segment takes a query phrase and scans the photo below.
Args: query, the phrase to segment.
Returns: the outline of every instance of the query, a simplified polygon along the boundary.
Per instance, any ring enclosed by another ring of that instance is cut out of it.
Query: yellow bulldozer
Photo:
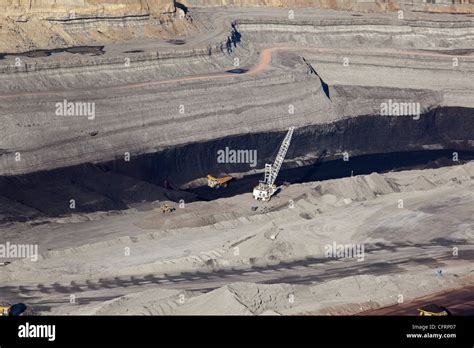
[[[176,208],[168,204],[164,204],[166,203],[162,204],[161,204],[160,208],[163,214],[164,213],[170,213],[176,210]]]
[[[227,187],[228,182],[232,180],[234,178],[231,176],[227,175],[221,178],[217,178],[212,175],[207,175],[208,186],[212,188],[216,188],[217,189],[221,187]]]
[[[27,306],[26,305],[22,303],[18,303],[10,306],[6,303],[0,303],[0,316],[16,316],[25,315],[25,311],[27,310]]]
[[[0,316],[8,316],[9,314],[10,306],[6,307],[4,307],[0,306]]]

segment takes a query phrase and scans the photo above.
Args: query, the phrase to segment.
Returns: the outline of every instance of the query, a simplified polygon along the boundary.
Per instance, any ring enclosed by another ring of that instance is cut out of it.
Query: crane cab
[[[263,182],[260,182],[253,190],[253,195],[256,200],[267,201],[269,201],[274,193],[276,192],[276,186],[274,185],[269,185]]]

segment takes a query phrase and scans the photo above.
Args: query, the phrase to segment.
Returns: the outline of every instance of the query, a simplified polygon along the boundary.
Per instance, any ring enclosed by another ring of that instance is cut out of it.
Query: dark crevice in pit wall
[[[290,168],[281,170],[276,181],[277,186],[287,183],[293,184],[326,180],[361,175],[370,174],[374,172],[383,173],[391,171],[399,171],[403,170],[437,168],[445,166],[450,166],[462,164],[468,161],[474,160],[474,151],[460,151],[452,149],[445,150],[417,151],[364,155],[350,158],[349,161],[337,160],[326,161],[320,157],[310,164],[302,167]],[[220,198],[231,197],[235,195],[251,192],[258,181],[263,179],[263,174],[259,174],[249,175],[237,181],[231,182],[226,189],[212,190],[207,187],[198,187],[187,190],[193,193],[201,200],[208,201]],[[458,162],[452,162],[453,151],[457,151],[460,159]]]
[[[58,216],[71,213],[69,202],[72,197],[76,202],[75,212],[87,212],[125,209],[132,204],[160,200],[184,200],[188,202],[197,198],[208,200],[248,192],[262,178],[261,174],[234,181],[225,189],[215,190],[205,187],[197,188],[187,192],[178,190],[181,185],[210,174],[219,175],[226,173],[247,173],[251,168],[249,164],[217,163],[217,152],[226,148],[237,150],[257,150],[257,168],[263,168],[265,163],[273,162],[281,142],[286,132],[248,134],[179,146],[157,153],[132,156],[130,163],[122,159],[98,164],[87,164],[11,177],[0,177],[0,221],[24,221],[40,215]],[[432,110],[416,120],[410,117],[366,116],[354,117],[330,124],[308,126],[296,129],[286,159],[293,159],[312,153],[315,159],[300,168],[291,168],[285,163],[276,183],[288,182],[294,183],[335,178],[353,175],[392,170],[443,166],[461,163],[474,158],[474,120],[473,109],[447,107]],[[451,160],[453,151],[459,152],[460,161],[456,163]],[[341,154],[344,150],[350,154],[350,161],[344,162]],[[439,149],[427,150],[426,145],[440,145]]]
[[[341,152],[347,151],[352,158],[363,155],[421,151],[427,150],[426,145],[439,144],[444,149],[474,151],[474,146],[468,142],[474,138],[474,113],[472,109],[462,108],[443,108],[433,110],[415,120],[409,117],[365,116],[351,118],[330,124],[309,126],[295,130],[287,155],[287,159],[299,158],[313,152],[319,158],[325,161],[341,159]],[[245,173],[252,169],[247,163],[240,164],[232,163],[217,163],[217,152],[226,148],[232,149],[257,150],[257,168],[263,168],[266,163],[273,163],[286,131],[278,132],[257,133],[234,136],[176,147],[159,153],[143,155],[129,163],[120,160],[105,165],[108,169],[149,182],[162,185],[165,180],[174,187],[178,187],[197,178],[204,177],[208,174]]]
[[[31,58],[46,57],[59,53],[66,53],[86,55],[102,55],[105,53],[104,46],[72,46],[72,47],[49,49],[37,49],[29,51],[16,53],[0,53],[0,60],[4,59],[8,57],[27,57]]]

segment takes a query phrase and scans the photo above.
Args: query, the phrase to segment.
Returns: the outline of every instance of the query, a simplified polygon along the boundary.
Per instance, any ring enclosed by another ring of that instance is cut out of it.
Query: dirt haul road
[[[23,283],[19,284],[10,283],[6,286],[0,286],[0,298],[13,302],[25,301],[37,309],[47,311],[52,308],[63,305],[69,295],[74,294],[83,303],[99,303],[133,293],[155,288],[207,292],[224,286],[231,283],[240,282],[266,284],[278,284],[315,285],[354,276],[397,274],[404,271],[423,272],[427,263],[435,267],[451,267],[451,254],[445,247],[432,245],[421,245],[416,247],[397,247],[395,252],[387,254],[384,246],[374,247],[367,251],[366,259],[370,259],[370,263],[347,259],[343,260],[320,258],[278,263],[272,266],[232,269],[222,269],[208,272],[202,271],[171,274],[154,274],[86,280],[71,281],[70,283],[56,282],[49,284],[45,282],[34,284]],[[390,307],[365,314],[376,315],[393,314],[410,315],[420,301],[400,307]],[[466,256],[459,260],[461,264],[474,261],[474,246],[464,245],[464,252]],[[454,307],[462,299],[472,301],[472,296],[468,297],[454,297],[449,303],[444,300],[437,302]],[[437,276],[434,267],[430,275],[434,280]],[[436,296],[431,301],[440,300],[441,296]]]

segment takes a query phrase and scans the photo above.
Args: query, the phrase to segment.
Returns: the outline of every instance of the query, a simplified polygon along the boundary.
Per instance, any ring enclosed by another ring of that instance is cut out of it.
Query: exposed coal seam
[[[275,150],[280,144],[285,132],[246,134],[179,146],[156,153],[133,156],[129,163],[122,159],[96,164],[86,164],[14,176],[0,176],[0,197],[20,204],[34,216],[40,211],[49,216],[56,216],[70,213],[68,205],[69,199],[75,197],[77,204],[75,212],[88,212],[126,209],[132,203],[185,199],[188,203],[198,198],[205,200],[227,197],[246,192],[261,178],[261,174],[248,175],[223,190],[212,190],[204,186],[186,192],[178,189],[181,185],[210,174],[245,173],[273,162]],[[431,110],[414,121],[412,117],[362,116],[346,119],[329,124],[313,125],[297,129],[287,155],[287,159],[277,180],[280,184],[284,181],[295,183],[329,179],[359,174],[417,167],[436,167],[455,164],[451,159],[452,151],[459,151],[460,161],[474,158],[474,148],[472,137],[474,133],[473,110],[468,108],[449,107]],[[217,163],[217,151],[227,148],[236,150],[241,149],[258,150],[256,167],[251,168],[248,163]],[[7,221],[28,220],[29,216],[20,211],[16,212],[4,203],[0,220]],[[313,159],[297,165],[294,159],[303,158],[309,154],[313,155]],[[349,152],[351,160],[346,163],[342,160],[342,152]],[[426,150],[425,145],[438,145],[440,150]]]

